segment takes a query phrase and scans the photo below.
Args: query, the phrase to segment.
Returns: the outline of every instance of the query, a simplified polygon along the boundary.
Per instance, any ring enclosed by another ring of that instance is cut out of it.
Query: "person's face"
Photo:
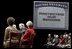
[[[70,38],[72,37],[68,36],[69,39],[72,39]]]
[[[21,29],[22,29],[26,27],[22,24],[20,24],[19,27]]]
[[[51,34],[48,34],[48,37],[51,37]]]
[[[65,35],[63,35],[64,40],[65,39]]]
[[[54,36],[57,38],[58,38],[58,35]]]
[[[68,34],[71,36],[71,33]]]
[[[66,34],[65,36],[67,39],[68,35],[68,34]]]
[[[13,25],[14,28],[16,28],[16,25]]]
[[[54,39],[56,36],[56,34],[54,34]]]

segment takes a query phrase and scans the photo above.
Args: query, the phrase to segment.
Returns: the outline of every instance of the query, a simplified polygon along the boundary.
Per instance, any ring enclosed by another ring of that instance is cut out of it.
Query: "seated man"
[[[53,47],[57,47],[57,45],[59,42],[59,37],[58,39],[59,36],[58,35],[54,35],[54,40],[53,38],[52,45]]]
[[[51,34],[48,34],[47,43],[48,47],[52,45],[52,39]]]

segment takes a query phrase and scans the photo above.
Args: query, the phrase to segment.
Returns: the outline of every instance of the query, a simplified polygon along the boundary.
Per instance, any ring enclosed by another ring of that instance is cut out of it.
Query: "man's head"
[[[69,36],[71,36],[71,33],[69,33]]]
[[[7,20],[7,24],[11,26],[15,23],[15,19],[12,17],[8,17]]]
[[[48,34],[48,37],[51,37],[51,34]]]
[[[14,24],[13,23],[13,27],[16,28],[16,25]]]
[[[65,38],[65,35],[63,35],[63,38]]]
[[[68,39],[71,39],[71,36],[68,36]]]
[[[57,35],[54,37],[58,38],[60,36]]]
[[[66,34],[65,36],[67,39],[68,35],[68,34]]]
[[[56,34],[54,34],[54,39],[56,36]]]
[[[19,26],[20,29],[24,29],[25,27],[26,26],[22,23],[20,23]]]

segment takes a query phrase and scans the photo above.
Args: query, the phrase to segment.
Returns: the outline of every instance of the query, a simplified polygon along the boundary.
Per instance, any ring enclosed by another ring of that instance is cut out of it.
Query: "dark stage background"
[[[22,23],[26,24],[25,23],[29,20],[33,21],[33,0],[31,1],[32,0],[28,1],[19,1],[13,2],[15,1],[11,1],[5,2],[4,0],[1,4],[0,2],[0,31],[1,29],[0,36],[0,47],[2,47],[2,45],[4,34],[5,28],[8,26],[6,22],[6,19],[11,16],[15,18],[16,20],[16,24],[18,28],[18,24],[22,22]],[[72,7],[72,2],[68,0],[69,1],[65,0],[61,0],[64,2],[65,1],[66,2],[70,2],[69,5],[70,3],[69,7],[70,5],[69,9],[70,7],[69,12],[69,30],[52,30],[42,29],[38,29],[34,30],[36,31],[36,36],[34,40],[34,48],[41,48],[44,43],[46,42],[47,36],[48,33],[55,34],[63,34],[65,32],[72,32],[72,22],[71,21],[72,17],[71,19],[72,13],[72,9],[71,11]],[[56,0],[54,1],[58,1],[60,0]]]

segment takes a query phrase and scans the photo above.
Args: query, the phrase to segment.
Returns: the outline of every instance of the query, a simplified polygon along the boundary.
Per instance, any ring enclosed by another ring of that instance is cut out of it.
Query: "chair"
[[[14,47],[15,48],[19,48],[20,44],[20,40],[22,33],[17,33],[11,32],[10,35],[10,47],[13,48]]]

